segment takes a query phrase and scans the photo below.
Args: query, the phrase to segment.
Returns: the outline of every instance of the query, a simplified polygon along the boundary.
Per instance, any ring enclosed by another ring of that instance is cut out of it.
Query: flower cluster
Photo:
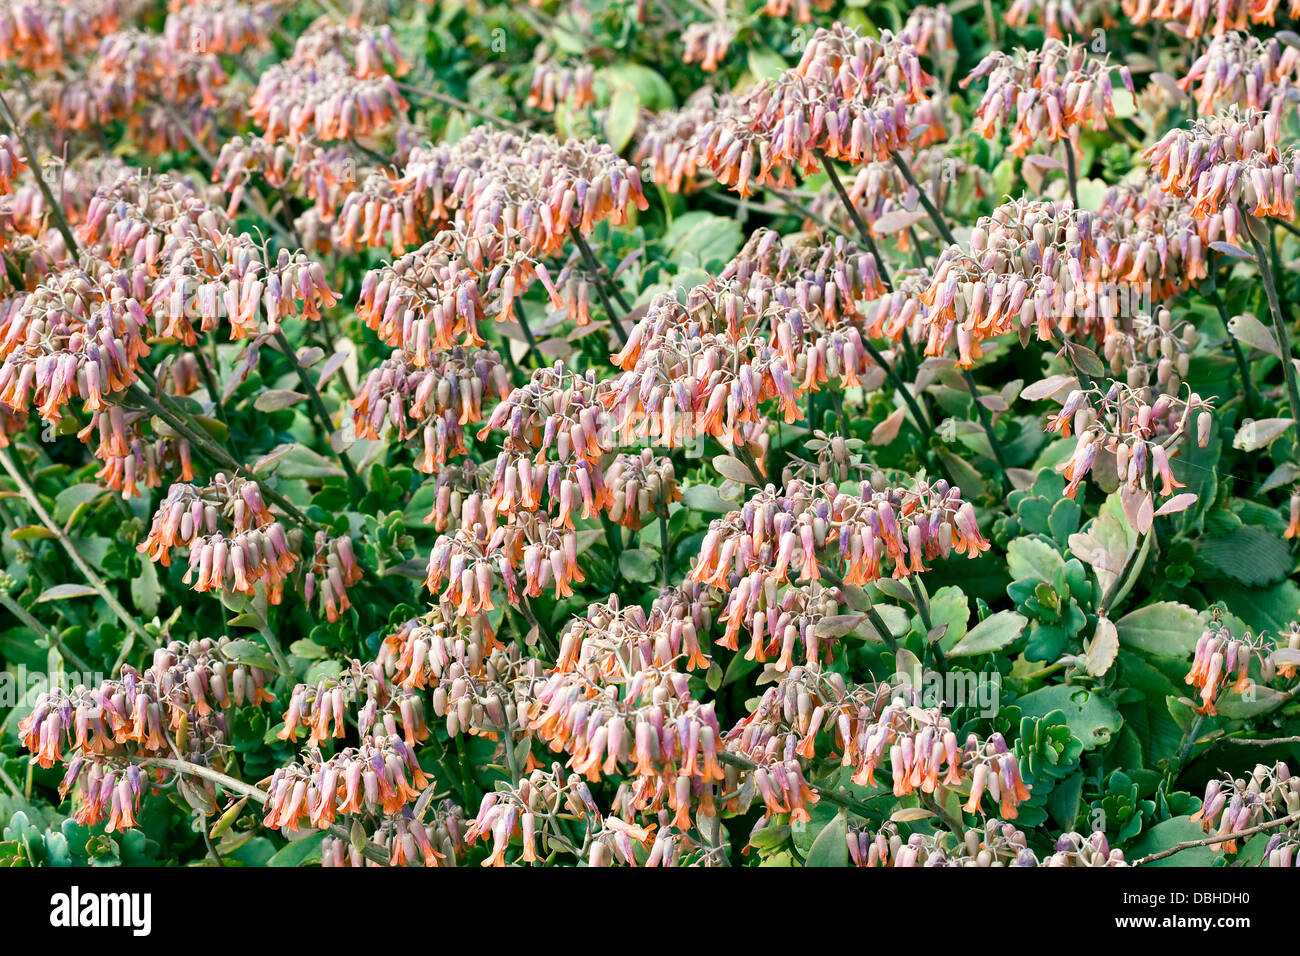
[[[1122,0],[1123,13],[1137,26],[1156,20],[1180,36],[1195,39],[1205,35],[1218,36],[1230,31],[1244,31],[1252,24],[1266,23],[1272,24],[1283,0]],[[1291,2],[1289,8],[1292,15],[1296,12],[1295,2]]]
[[[294,831],[305,825],[327,830],[340,814],[394,814],[417,799],[429,782],[412,749],[396,734],[364,737],[359,746],[346,748],[325,760],[315,749],[308,752],[300,763],[276,770],[269,783],[264,825],[275,829]],[[418,828],[411,828],[412,837]]]
[[[59,789],[62,796],[75,789],[76,821],[89,825],[105,823],[109,831],[136,826],[134,814],[145,785],[142,769],[127,758],[172,754],[204,756],[225,743],[229,709],[273,700],[264,687],[271,673],[256,664],[246,663],[239,643],[223,638],[171,643],[155,650],[151,666],[140,674],[127,664],[121,677],[90,688],[80,685],[70,691],[56,690],[39,696],[31,713],[19,723],[19,736],[43,768],[60,761],[68,767]]]
[[[1271,766],[1258,763],[1246,779],[1227,778],[1212,780],[1207,784],[1202,806],[1191,818],[1200,821],[1205,832],[1221,837],[1230,837],[1261,823],[1300,813],[1300,779],[1291,774],[1287,765],[1280,761]],[[1269,866],[1294,866],[1296,844],[1293,823],[1284,841],[1278,833],[1270,839],[1264,859]],[[1232,853],[1237,851],[1237,839],[1230,839],[1216,844],[1216,848]]]
[[[255,482],[218,473],[209,486],[199,487],[184,483],[173,484],[155,512],[149,533],[137,549],[164,567],[170,565],[170,549],[181,546],[189,550],[189,566],[183,580],[199,592],[211,590],[253,595],[262,584],[269,602],[277,605],[282,599],[284,582],[300,560],[299,531],[287,531],[266,506]],[[334,545],[340,586],[345,578],[355,581],[357,571],[353,560],[345,568],[337,540]]]
[[[573,66],[567,66],[548,60],[535,65],[525,105],[550,113],[554,112],[558,103],[565,103],[570,110],[577,110],[595,102],[593,83],[595,71],[592,64],[584,63]]]
[[[699,133],[704,159],[717,181],[747,196],[754,185],[793,187],[795,170],[806,173],[818,168],[823,156],[855,164],[890,158],[890,154],[913,146],[923,146],[942,137],[943,127],[925,92],[931,78],[922,70],[915,47],[908,38],[884,31],[879,38],[867,38],[838,23],[834,28],[818,30],[808,42],[798,65],[746,94]]]
[[[505,400],[511,392],[508,374],[497,353],[489,349],[468,349],[457,346],[439,351],[422,367],[413,363],[404,352],[394,351],[393,356],[371,371],[352,402],[355,431],[360,438],[378,439],[390,426],[400,442],[415,440],[419,445],[416,461],[417,470],[427,474],[438,474],[451,456],[466,454],[463,427],[481,422],[484,402],[493,398]]]
[[[1114,454],[1115,470],[1121,482],[1137,496],[1136,507],[1149,510],[1157,476],[1161,482],[1159,493],[1165,497],[1184,485],[1173,474],[1170,459],[1195,423],[1197,444],[1203,447],[1209,442],[1211,425],[1210,403],[1193,392],[1185,399],[1165,393],[1151,400],[1148,388],[1135,389],[1114,381],[1106,391],[1072,389],[1059,412],[1047,422],[1047,430],[1068,437],[1072,426],[1079,435],[1072,456],[1058,467],[1069,481],[1064,493],[1072,498],[1101,453]],[[1149,523],[1151,514],[1133,524]]]
[[[1054,852],[1041,858],[1029,846],[1026,834],[1013,825],[994,818],[987,818],[981,826],[968,826],[962,838],[954,840],[943,834],[912,833],[905,841],[894,824],[887,824],[874,834],[865,828],[851,827],[847,836],[850,859],[857,867],[897,867],[940,866],[949,867],[1126,866],[1123,850],[1110,848],[1104,834],[1098,830],[1086,836],[1073,832],[1065,833],[1057,840]]]
[[[106,268],[92,272],[77,266],[68,266],[50,274],[12,310],[0,316],[0,403],[17,413],[33,407],[44,420],[58,422],[71,399],[80,399],[86,412],[103,410],[108,396],[133,384],[140,370],[140,360],[152,351],[146,341],[148,320],[136,294],[140,291],[128,273]]]
[[[119,27],[123,13],[122,3],[90,0],[20,0],[5,4],[0,11],[0,61],[33,71],[55,69],[67,63],[69,58],[93,50],[104,36]]]
[[[976,130],[991,139],[1007,125],[1011,130],[1011,153],[1023,157],[1034,145],[1068,140],[1077,151],[1080,129],[1103,130],[1113,115],[1111,69],[1106,60],[1092,57],[1086,48],[1048,38],[1039,50],[1019,50],[1011,55],[996,51],[988,55],[960,85],[964,87],[975,81],[987,79],[987,89],[976,111]],[[1128,68],[1120,68],[1121,79],[1130,93],[1134,90]]]
[[[826,567],[843,565],[843,583],[864,585],[888,574],[898,579],[926,570],[925,562],[955,553],[975,558],[990,546],[979,531],[973,507],[961,498],[960,490],[941,479],[931,484],[922,482],[912,489],[892,488],[855,495],[839,492],[832,483],[822,490],[797,480],[781,491],[771,486],[748,500],[743,508],[711,522],[689,579],[730,590],[748,583],[751,594],[767,580],[818,581],[825,575],[817,557],[824,550]]]
[[[619,454],[605,473],[604,482],[612,499],[608,512],[610,520],[635,531],[640,528],[645,517],[652,514],[666,515],[670,504],[681,499],[682,494],[675,477],[672,460],[668,458],[655,456],[651,449],[644,449],[640,454]]]
[[[464,811],[449,800],[444,800],[430,811],[431,819],[424,823],[410,810],[405,808],[398,815],[386,817],[368,836],[364,846],[359,847],[350,841],[327,834],[322,841],[322,867],[356,867],[381,865],[366,856],[366,850],[374,850],[392,866],[453,866],[466,854]]]
[[[1186,198],[1191,204],[1191,215],[1199,220],[1231,210],[1241,210],[1253,216],[1277,216],[1289,218],[1294,214],[1296,174],[1300,166],[1300,152],[1279,149],[1280,113],[1241,112],[1234,106],[1222,114],[1196,120],[1190,127],[1172,130],[1142,153],[1161,180],[1161,189]]]
[[[409,69],[394,42],[390,30],[356,29],[335,24],[325,17],[298,40],[293,56],[266,69],[259,78],[258,86],[248,102],[249,114],[268,142],[285,140],[292,144],[308,138],[320,143],[368,137],[387,130],[409,107],[395,80]]]
[[[711,89],[705,88],[693,94],[680,108],[667,110],[646,118],[642,122],[633,156],[634,162],[649,171],[651,180],[672,193],[689,193],[703,186],[702,180],[708,168],[699,135],[718,113],[734,110],[734,102],[729,96],[721,96]]]
[[[1283,110],[1283,101],[1296,82],[1300,68],[1300,50],[1275,38],[1261,39],[1241,32],[1229,32],[1213,38],[1178,83],[1179,89],[1192,94],[1201,116],[1210,116],[1232,106],[1253,110]]]

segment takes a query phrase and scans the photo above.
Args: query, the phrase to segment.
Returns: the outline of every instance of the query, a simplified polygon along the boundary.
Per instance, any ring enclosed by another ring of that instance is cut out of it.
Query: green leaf
[[[610,83],[612,87],[631,86],[636,92],[639,102],[652,111],[659,111],[674,107],[677,102],[671,86],[664,77],[653,69],[644,65],[630,62],[620,62],[602,69],[599,75]]]
[[[132,599],[136,609],[145,617],[150,618],[156,615],[159,607],[161,590],[156,567],[152,561],[142,560],[140,572],[131,579],[130,588]]]
[[[605,133],[608,142],[616,152],[621,153],[635,133],[639,118],[640,100],[636,89],[630,85],[622,85],[614,90],[605,119]]]
[[[1003,610],[990,616],[970,630],[952,649],[947,652],[948,657],[960,657],[993,652],[1008,646],[1020,637],[1027,622],[1027,618],[1018,612]]]
[[[738,251],[743,240],[743,232],[739,223],[732,219],[705,212],[693,211],[677,218],[664,236],[664,242],[671,250],[671,257],[675,263],[687,265],[704,264],[711,262],[726,262]]]
[[[750,72],[758,80],[773,79],[781,75],[787,68],[786,62],[779,54],[772,50],[759,47],[751,47],[747,52],[747,65]]]
[[[1042,688],[1020,698],[1015,702],[1025,717],[1043,717],[1054,710],[1061,710],[1072,733],[1087,750],[1106,744],[1123,723],[1122,716],[1112,702],[1097,693],[1067,685],[1056,685]]]
[[[326,835],[324,831],[319,831],[308,836],[290,843],[274,854],[264,865],[271,867],[298,867],[319,861],[321,853],[321,843]]]
[[[847,867],[849,863],[847,840],[847,821],[843,815],[838,814],[819,833],[813,843],[806,858],[805,867]]]
[[[63,489],[56,497],[52,510],[52,514],[55,521],[61,524],[66,525],[82,506],[86,505],[98,498],[107,490],[104,486],[93,483],[79,483]]]
[[[1053,546],[1040,538],[1032,537],[1020,537],[1010,542],[1007,549],[1008,568],[1012,578],[1018,580],[1030,578],[1049,583],[1053,581],[1056,573],[1064,567],[1064,558]]]
[[[1287,542],[1282,538],[1260,527],[1244,525],[1226,536],[1205,538],[1198,549],[1199,556],[1209,565],[1223,574],[1247,586],[1259,586],[1277,583],[1287,577],[1295,566]]]
[[[269,389],[260,393],[254,401],[253,405],[256,410],[263,413],[269,413],[288,408],[306,399],[308,395],[289,389]]]
[[[682,502],[689,510],[723,514],[730,512],[736,507],[736,503],[728,501],[721,497],[716,486],[709,484],[698,484],[687,487],[683,492]]]
[[[649,551],[642,549],[629,549],[622,552],[619,557],[619,571],[630,580],[645,583],[655,581],[657,570],[655,556]]]
[[[293,642],[289,648],[289,653],[293,656],[308,660],[318,660],[324,658],[327,654],[326,650],[311,640],[305,638]]]
[[[245,639],[239,639],[228,642],[223,648],[224,655],[231,660],[251,666],[274,671],[276,667],[274,660],[268,651],[255,642]]]
[[[1179,843],[1204,839],[1206,835],[1199,824],[1191,820],[1189,815],[1166,820],[1145,830],[1125,852],[1126,859],[1132,861],[1152,853],[1167,849]],[[1155,867],[1166,866],[1199,867],[1211,866],[1222,855],[1213,847],[1207,846],[1187,849],[1168,857],[1144,865]]]
[[[1133,610],[1115,623],[1121,645],[1161,656],[1182,659],[1189,659],[1206,625],[1200,613],[1189,607],[1175,602],[1160,602]]]
[[[52,586],[44,591],[37,599],[37,603],[42,603],[80,597],[94,596],[98,593],[94,588],[83,584],[67,583]]]
[[[342,477],[344,473],[341,467],[313,450],[296,443],[292,449],[279,459],[274,469],[283,478],[307,478]]]

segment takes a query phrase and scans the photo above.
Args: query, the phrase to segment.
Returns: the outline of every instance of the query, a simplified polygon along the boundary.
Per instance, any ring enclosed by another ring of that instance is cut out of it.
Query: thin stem
[[[6,591],[0,589],[0,603],[24,624],[43,637],[65,662],[70,664],[83,674],[92,674],[91,666],[63,644],[57,634],[32,615],[14,598]]]
[[[632,311],[615,284],[611,281],[607,282],[601,266],[580,231],[570,224],[569,232],[576,245],[587,268],[592,274],[598,296],[621,343],[626,345],[628,338],[619,316]],[[616,312],[609,297],[611,292],[617,300],[622,309],[622,313]]]
[[[828,787],[823,787],[809,782],[809,787],[823,799],[830,803],[853,811],[863,816],[870,816],[875,812],[866,804],[850,796]],[[717,754],[718,761],[723,764],[728,764],[744,770],[757,770],[759,765],[749,759],[727,752]]]
[[[880,637],[886,644],[891,652],[897,655],[898,649],[897,639],[879,613],[874,607],[869,607],[865,613]]]
[[[265,641],[272,656],[275,660],[277,668],[287,681],[291,680],[293,673],[279,640],[270,630],[269,624],[262,624],[257,629]]]
[[[1228,338],[1241,379],[1247,411],[1254,418],[1258,413],[1258,401],[1243,351],[1229,329],[1230,318],[1218,289],[1217,277],[1213,268],[1209,276],[1207,297],[1215,306]]]
[[[1267,738],[1241,738],[1225,737],[1220,739],[1219,743],[1224,744],[1257,746],[1264,747],[1300,744],[1300,736],[1291,736],[1289,737]]]
[[[1275,335],[1280,349],[1287,396],[1293,423],[1292,428],[1300,432],[1300,385],[1292,355],[1286,324],[1267,251],[1255,233],[1254,218],[1241,212],[1241,218],[1252,246],[1272,316]]]
[[[1098,616],[1106,616],[1119,596],[1126,593],[1131,584],[1131,579],[1141,567],[1140,558],[1144,558],[1148,550],[1153,530],[1148,529],[1140,541],[1136,542],[1126,558],[1124,565],[1102,598],[1097,610]]]
[[[917,191],[919,200],[926,211],[939,234],[948,245],[957,245],[956,240],[939,210],[916,179],[910,165],[896,152],[891,152],[891,159],[909,184]]]
[[[1263,823],[1237,832],[1218,834],[1197,840],[1181,842],[1167,849],[1134,860],[1130,865],[1135,867],[1145,865],[1171,856],[1188,849],[1215,845],[1248,837],[1300,821],[1300,811],[1285,817]]]
[[[104,581],[88,564],[60,526],[50,516],[36,494],[6,450],[0,448],[0,464],[17,486],[20,494],[36,514],[39,520],[54,537],[72,562],[81,572],[88,583],[101,597],[125,628],[152,648],[159,647],[158,641],[140,626],[133,615],[128,612],[112,593]]]
[[[977,385],[969,369],[963,368],[961,372],[967,387],[973,399],[981,426],[990,444],[999,469],[999,476],[1004,492],[1007,487],[1007,475],[1008,467],[1001,444],[998,439],[988,409],[981,403]]]
[[[333,446],[332,438],[335,431],[319,390],[299,361],[282,330],[276,330],[274,336],[276,343],[293,365],[298,378],[308,396],[319,426],[326,431],[326,443],[342,466],[354,494],[361,496],[365,494],[366,488],[346,451],[336,451]]]
[[[520,300],[516,299],[513,304],[514,312],[529,347],[529,351],[524,355],[525,360],[531,354],[540,365],[546,365],[545,360],[540,351],[538,344]]]
[[[876,261],[879,274],[883,283],[890,292],[894,289],[888,269],[875,243],[874,238],[839,177],[832,160],[822,152],[820,157],[828,178],[866,247]]]
[[[735,451],[736,455],[746,466],[757,482],[761,483],[765,480],[765,476],[758,463],[745,445],[735,445]]]
[[[662,586],[666,588],[670,585],[670,541],[667,508],[666,503],[658,509],[658,521],[661,539],[662,551],[661,570]]]
[[[126,391],[127,395],[138,404],[146,408],[198,449],[214,463],[230,469],[251,480],[257,480],[256,475],[246,466],[240,463],[229,453],[207,435],[200,424],[192,426],[181,419],[181,415],[186,413],[174,410],[156,399],[137,384],[132,384]],[[258,482],[263,494],[300,525],[316,530],[320,527],[309,519],[290,501],[273,489]]]
[[[1063,141],[1065,145],[1066,165],[1068,185],[1072,202],[1075,209],[1079,209],[1078,188],[1078,181],[1073,142],[1067,138]]]
[[[57,228],[64,240],[69,256],[75,261],[79,256],[79,246],[68,222],[62,202],[55,197],[41,172],[36,170],[35,179]],[[29,162],[34,166],[40,165],[36,154],[24,127],[20,124],[4,96],[0,93],[0,107],[3,111],[6,122],[18,137]]]
[[[928,437],[932,429],[932,426],[911,392],[894,369],[872,342],[864,336],[862,340],[865,347],[872,360],[885,370],[887,378],[899,393],[922,434]]]
[[[269,796],[266,792],[244,782],[199,764],[186,761],[167,758],[148,758],[137,762],[142,766],[154,766],[207,780],[231,792],[248,798],[264,806],[269,802]],[[367,859],[384,866],[390,864],[389,855],[380,847],[368,842],[362,852]],[[347,829],[337,824],[333,824],[328,828],[331,834],[343,840],[350,840],[350,834]]]
[[[1051,333],[1053,342],[1062,350],[1067,360],[1075,373],[1081,388],[1085,391],[1090,391],[1095,388],[1095,382],[1091,376],[1080,368],[1076,362],[1072,351],[1074,344],[1060,329],[1053,327]]]
[[[212,365],[199,347],[195,347],[192,351],[200,370],[205,386],[212,400],[217,417],[226,428],[228,437],[233,447],[234,441],[228,416],[224,406],[219,385]]]
[[[401,81],[395,83],[400,89],[473,114],[486,121],[521,132],[527,132],[528,126],[523,123],[506,119],[489,111],[447,94],[412,85]]]

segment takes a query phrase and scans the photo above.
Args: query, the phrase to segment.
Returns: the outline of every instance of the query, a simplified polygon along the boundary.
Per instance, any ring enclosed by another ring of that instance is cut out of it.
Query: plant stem
[[[228,468],[251,480],[257,480],[256,475],[208,436],[200,424],[190,425],[181,419],[182,412],[174,410],[156,399],[136,383],[126,389],[127,395],[137,403],[150,411],[176,432],[187,439],[215,464]],[[259,482],[262,493],[296,522],[306,528],[318,530],[320,526],[306,517],[296,506],[277,491]]]
[[[919,200],[926,211],[939,234],[948,245],[956,245],[957,242],[941,213],[916,179],[909,164],[896,152],[891,152],[891,159],[909,184],[917,191]]]
[[[757,482],[761,484],[765,480],[765,476],[758,463],[748,449],[744,444],[735,446],[736,455],[746,466]]]
[[[45,638],[51,648],[55,650],[63,660],[79,670],[83,674],[92,674],[92,668],[76,654],[65,646],[57,634],[32,615],[14,598],[6,591],[0,589],[0,603],[17,618],[31,629]]]
[[[932,426],[911,392],[884,356],[868,338],[863,336],[863,344],[872,360],[885,370],[887,378],[899,393],[923,436],[928,437],[932,430]]]
[[[1265,291],[1273,321],[1274,331],[1280,349],[1288,402],[1293,423],[1291,427],[1294,432],[1300,432],[1300,385],[1292,355],[1287,329],[1267,251],[1255,233],[1255,219],[1239,210],[1245,231],[1250,239]],[[1295,445],[1293,440],[1293,454]]]
[[[282,330],[277,330],[274,334],[275,340],[280,349],[292,363],[300,383],[308,396],[319,426],[326,431],[326,442],[334,456],[339,460],[354,494],[360,497],[366,493],[366,488],[346,451],[335,451],[332,439],[335,430],[318,388],[301,364]]]
[[[577,246],[587,268],[592,274],[598,296],[621,343],[626,345],[628,338],[620,318],[620,313],[615,310],[609,296],[611,292],[618,301],[624,315],[631,309],[612,280],[607,284],[602,268],[585,239],[577,228],[570,224],[569,233]]]
[[[898,644],[897,639],[879,613],[874,607],[869,607],[865,613],[877,632],[892,653],[897,654],[898,650]]]
[[[1130,865],[1134,867],[1141,866],[1166,858],[1187,849],[1216,845],[1220,843],[1246,838],[1282,826],[1287,826],[1300,821],[1300,811],[1285,817],[1263,823],[1234,833],[1218,834],[1198,840],[1181,842],[1167,849],[1134,860]]]
[[[186,761],[167,758],[148,758],[137,762],[142,766],[154,766],[207,780],[231,792],[248,798],[263,806],[270,800],[268,794],[258,788],[202,765]],[[362,852],[367,859],[384,866],[390,865],[389,855],[380,847],[368,842]],[[350,839],[350,832],[339,824],[333,824],[328,828],[331,834],[346,841]]]
[[[1119,597],[1126,593],[1131,584],[1131,579],[1143,565],[1152,539],[1153,530],[1149,529],[1140,541],[1136,542],[1127,557],[1123,567],[1102,598],[1097,610],[1098,616],[1105,616]]]
[[[809,781],[809,787],[822,798],[835,805],[852,810],[862,816],[870,816],[875,812],[864,803],[852,797],[830,788],[820,786]],[[731,765],[744,770],[757,770],[759,765],[749,759],[727,752],[722,752],[717,755],[718,762]]]
[[[57,228],[64,240],[68,255],[75,261],[79,256],[79,246],[68,222],[63,205],[53,194],[40,169],[34,169],[35,179]],[[3,111],[5,120],[20,141],[29,163],[34,167],[39,166],[37,156],[24,127],[20,124],[4,96],[0,93],[0,107]]]
[[[1215,271],[1212,267],[1209,278],[1207,297],[1215,306],[1228,338],[1242,382],[1243,392],[1248,413],[1252,418],[1258,415],[1258,404],[1256,394],[1243,351],[1229,329],[1230,318],[1219,291]]]
[[[1008,468],[1002,447],[997,437],[989,412],[980,401],[977,385],[969,369],[962,368],[961,372],[967,387],[973,399],[981,426],[989,442],[998,466],[1000,479],[1003,490],[1007,490],[1008,483],[1007,474]]]
[[[396,84],[399,89],[408,92],[433,100],[447,106],[463,110],[491,123],[523,133],[528,131],[527,125],[516,121],[509,120],[450,95],[398,81]]]
[[[17,486],[20,494],[36,514],[41,523],[54,537],[72,562],[80,571],[90,586],[96,591],[127,630],[153,648],[159,647],[158,641],[140,626],[133,615],[128,612],[112,593],[104,581],[88,564],[60,526],[49,515],[33,489],[6,450],[0,448],[0,464]]]
[[[516,299],[514,303],[514,312],[529,347],[529,351],[524,355],[526,360],[531,354],[541,367],[547,364],[539,349],[538,344],[520,300]]]
[[[1080,368],[1074,358],[1072,351],[1074,343],[1058,328],[1053,327],[1051,331],[1052,339],[1055,345],[1062,350],[1077,378],[1081,389],[1085,391],[1090,391],[1095,388],[1095,382],[1091,376]]]
[[[835,168],[832,160],[822,152],[820,157],[828,178],[866,247],[876,261],[879,274],[883,283],[889,291],[894,290],[890,274],[867,225],[854,205]]]
[[[1076,211],[1079,207],[1077,173],[1074,146],[1069,138],[1064,140],[1065,147],[1067,176],[1069,191],[1073,205]]]
[[[662,549],[662,587],[667,588],[670,584],[670,540],[667,509],[667,505],[663,504],[657,510]]]

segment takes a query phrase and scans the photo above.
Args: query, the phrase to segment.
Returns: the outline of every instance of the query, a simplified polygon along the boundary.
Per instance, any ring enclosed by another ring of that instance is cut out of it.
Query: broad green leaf
[[[1009,571],[1013,580],[1019,580],[1030,578],[1051,583],[1057,571],[1064,567],[1064,558],[1051,544],[1039,538],[1028,536],[1011,541],[1007,549]]]
[[[297,867],[319,862],[322,842],[326,834],[320,831],[290,843],[273,855],[264,865],[270,867]]]
[[[608,144],[617,152],[622,152],[636,131],[640,109],[640,100],[636,89],[630,85],[622,85],[614,90],[605,119],[605,131]]]
[[[619,555],[619,571],[630,580],[645,583],[654,581],[658,573],[658,569],[655,555],[645,549],[627,549]]]
[[[1087,750],[1106,744],[1123,723],[1122,717],[1113,703],[1099,694],[1082,688],[1065,685],[1056,685],[1042,688],[1020,698],[1015,702],[1025,717],[1043,717],[1054,710],[1061,710],[1072,733]]]
[[[843,815],[838,814],[818,834],[808,853],[805,865],[809,867],[847,867],[849,863],[847,840],[847,821]]]
[[[1205,623],[1200,613],[1189,607],[1175,602],[1159,602],[1132,611],[1114,623],[1121,644],[1157,655],[1181,659],[1190,659],[1197,641],[1204,630]]]
[[[87,585],[74,583],[66,583],[48,587],[37,599],[37,603],[41,603],[81,597],[95,596],[98,592],[94,588]]]
[[[975,626],[947,653],[948,657],[961,657],[994,652],[1008,646],[1020,637],[1027,622],[1027,617],[1015,611],[1004,610],[997,612]]]

